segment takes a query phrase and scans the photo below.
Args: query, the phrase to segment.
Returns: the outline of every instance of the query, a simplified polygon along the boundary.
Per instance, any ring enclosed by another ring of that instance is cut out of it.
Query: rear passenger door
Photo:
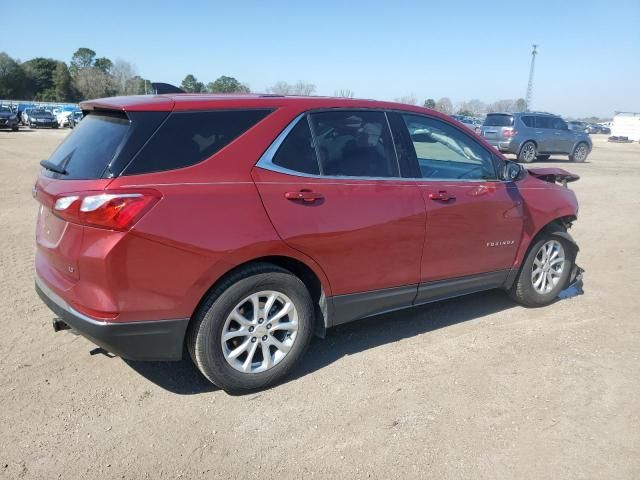
[[[421,193],[414,183],[401,179],[393,141],[385,112],[334,109],[301,115],[279,136],[258,163],[252,174],[268,214],[279,235],[287,244],[314,259],[325,271],[337,302],[369,304],[369,308],[378,311],[412,304],[420,277],[420,262],[425,235],[425,208]]]

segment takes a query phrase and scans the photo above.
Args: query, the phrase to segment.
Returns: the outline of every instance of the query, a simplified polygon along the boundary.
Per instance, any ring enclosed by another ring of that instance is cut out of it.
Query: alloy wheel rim
[[[584,160],[586,152],[586,147],[585,147],[582,145],[577,148],[575,156],[578,161],[580,161]]]
[[[533,145],[528,143],[525,147],[524,156],[527,161],[531,161],[534,159],[535,155],[535,149]]]
[[[281,292],[270,290],[252,293],[236,305],[228,316],[222,329],[221,342],[224,356],[227,362],[236,370],[243,373],[259,373],[269,370],[282,361],[290,351],[297,337],[299,323],[297,310],[290,298]]]
[[[543,244],[535,255],[531,271],[531,279],[534,290],[538,293],[543,294],[548,294],[557,286],[559,282],[565,267],[565,258],[564,249],[561,243],[556,240],[549,240]]]

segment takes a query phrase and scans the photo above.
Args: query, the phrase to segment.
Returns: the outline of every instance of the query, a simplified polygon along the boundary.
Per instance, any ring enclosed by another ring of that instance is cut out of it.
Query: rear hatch
[[[487,115],[481,129],[481,136],[485,137],[488,141],[500,141],[508,138],[513,130],[514,123],[514,119],[513,115],[506,113],[491,113]]]
[[[102,192],[111,182],[113,177],[118,175],[149,136],[168,114],[168,112],[135,112],[128,114],[123,111],[88,110],[85,118],[48,159],[41,162],[43,166],[34,188],[34,196],[40,204],[36,230],[37,255],[36,264],[38,273],[59,290],[67,290],[80,279],[78,262],[84,231],[83,225],[67,221],[60,208],[56,208],[56,201],[65,198],[73,198],[77,192]],[[144,122],[140,121],[140,115],[144,115]]]

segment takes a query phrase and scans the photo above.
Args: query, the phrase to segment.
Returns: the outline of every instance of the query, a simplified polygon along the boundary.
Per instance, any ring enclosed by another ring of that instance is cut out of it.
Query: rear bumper
[[[517,151],[512,151],[512,144],[511,140],[502,141],[494,139],[488,139],[483,137],[489,144],[493,146],[501,152],[510,153],[517,153]]]
[[[38,294],[45,304],[63,321],[74,330],[104,349],[125,359],[132,360],[159,361],[175,361],[182,360],[184,336],[190,319],[165,320],[119,323],[115,322],[109,323],[93,319],[79,312],[69,305],[38,278],[36,278],[35,287]]]

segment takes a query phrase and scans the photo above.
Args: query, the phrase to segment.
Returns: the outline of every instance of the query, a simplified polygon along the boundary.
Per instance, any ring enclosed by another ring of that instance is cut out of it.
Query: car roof
[[[277,108],[290,107],[297,110],[306,110],[326,108],[369,108],[410,111],[408,112],[425,113],[445,119],[451,118],[445,115],[423,107],[399,103],[374,100],[311,96],[288,96],[268,94],[162,94],[160,95],[148,95],[113,97],[86,101],[79,104],[82,110],[99,110],[103,109],[127,111],[180,111],[235,108]]]

